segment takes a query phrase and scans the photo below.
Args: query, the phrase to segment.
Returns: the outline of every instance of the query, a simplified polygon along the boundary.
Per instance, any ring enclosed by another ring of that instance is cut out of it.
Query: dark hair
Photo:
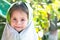
[[[16,3],[11,7],[9,11],[10,15],[11,18],[11,16],[13,11],[17,10],[21,10],[24,11],[28,16],[29,13],[28,8],[24,2],[18,3],[20,2]]]

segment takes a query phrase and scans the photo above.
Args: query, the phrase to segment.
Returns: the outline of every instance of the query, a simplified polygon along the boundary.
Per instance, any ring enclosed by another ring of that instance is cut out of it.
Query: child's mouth
[[[23,28],[21,27],[15,27],[18,28]]]

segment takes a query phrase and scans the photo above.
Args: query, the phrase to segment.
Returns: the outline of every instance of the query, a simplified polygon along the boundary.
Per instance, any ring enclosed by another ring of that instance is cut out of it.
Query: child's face
[[[21,11],[18,10],[16,10],[12,12],[11,19],[11,23],[10,23],[13,28],[19,32],[20,31],[26,28],[28,20],[27,14],[24,12],[20,10]]]

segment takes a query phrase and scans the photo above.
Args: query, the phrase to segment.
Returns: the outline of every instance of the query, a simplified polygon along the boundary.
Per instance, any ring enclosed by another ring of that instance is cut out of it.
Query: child
[[[32,10],[29,4],[27,3],[22,2],[18,2],[16,3],[11,7],[10,8],[7,15],[7,22],[3,32],[2,39],[0,40],[38,40],[37,34],[36,34],[32,20]]]

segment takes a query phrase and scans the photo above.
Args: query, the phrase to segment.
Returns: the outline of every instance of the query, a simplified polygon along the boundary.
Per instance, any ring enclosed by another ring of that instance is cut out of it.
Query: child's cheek
[[[27,21],[26,21],[23,26],[25,29],[27,26]]]
[[[16,26],[16,24],[11,22],[11,26],[14,27]]]

